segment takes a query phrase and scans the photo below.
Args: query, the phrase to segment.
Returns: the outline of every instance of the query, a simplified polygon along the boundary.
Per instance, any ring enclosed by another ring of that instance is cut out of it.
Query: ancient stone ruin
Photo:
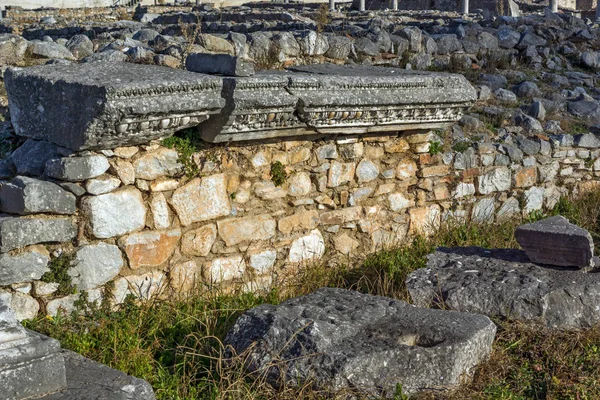
[[[413,272],[407,279],[406,284],[414,304],[421,307],[439,306],[450,309],[512,319],[537,321],[553,328],[589,328],[600,322],[600,313],[597,306],[600,295],[600,274],[595,271],[587,273],[581,271],[595,265],[594,248],[589,232],[570,223],[563,217],[558,216],[519,227],[515,235],[524,250],[508,249],[498,249],[488,250],[474,247],[460,248],[440,248],[428,257],[427,267]]]

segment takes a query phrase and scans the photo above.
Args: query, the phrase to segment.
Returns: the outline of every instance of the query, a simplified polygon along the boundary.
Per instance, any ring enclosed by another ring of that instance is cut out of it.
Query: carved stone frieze
[[[220,112],[226,101],[221,97],[222,79],[216,77],[163,67],[125,63],[95,63],[41,66],[8,70],[5,76],[12,122],[18,135],[49,141],[74,150],[114,148],[119,146],[146,143],[150,140],[169,136],[179,130],[197,125],[206,120],[209,115]]]

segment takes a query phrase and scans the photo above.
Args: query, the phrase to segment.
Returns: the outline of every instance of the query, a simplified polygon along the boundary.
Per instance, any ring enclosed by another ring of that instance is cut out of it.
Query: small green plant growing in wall
[[[464,153],[470,146],[471,148],[472,143],[467,141],[460,141],[453,145],[452,150],[453,150],[458,153]]]
[[[275,162],[271,164],[271,179],[275,186],[280,186],[286,181],[287,177],[287,171],[286,173],[285,168],[283,165],[280,161],[275,161]]]
[[[172,136],[163,140],[162,145],[168,148],[177,150],[179,157],[179,162],[184,166],[184,170],[187,176],[191,177],[198,174],[199,170],[197,164],[193,161],[193,156],[197,151],[197,149],[193,142],[194,137],[196,133],[193,128],[184,131],[178,136]]]
[[[432,141],[431,143],[430,141],[429,152],[431,155],[435,155],[441,153],[443,149],[443,146],[441,142],[437,141]]]
[[[63,253],[50,261],[49,267],[50,271],[46,272],[41,278],[41,282],[52,283],[58,283],[59,285],[57,290],[55,293],[58,295],[68,295],[76,292],[76,287],[73,285],[71,276],[68,273],[68,269],[70,268],[73,258],[72,254]]]

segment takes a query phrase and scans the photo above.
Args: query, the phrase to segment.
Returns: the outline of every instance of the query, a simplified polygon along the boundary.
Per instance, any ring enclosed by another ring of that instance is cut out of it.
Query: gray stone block
[[[542,264],[570,267],[586,268],[593,267],[594,244],[591,236],[588,231],[573,224],[567,219],[561,216],[555,216],[533,223],[519,226],[515,232],[515,238],[528,256],[531,262]]]
[[[49,271],[48,264],[50,260],[49,253],[42,247],[33,247],[19,252],[16,254],[0,254],[0,286],[5,286],[15,283],[26,282],[40,279],[45,272]]]
[[[23,215],[37,213],[74,214],[76,210],[76,199],[74,195],[53,183],[23,176],[18,176],[9,183],[2,184],[0,187],[0,211],[10,213]]]
[[[109,169],[110,165],[106,157],[102,155],[91,155],[80,157],[68,157],[48,160],[45,166],[45,174],[49,177],[65,181],[77,182],[82,181],[100,176]]]
[[[53,242],[68,242],[77,236],[77,227],[73,220],[67,217],[22,217],[2,216],[0,219],[0,252],[4,252],[34,244]]]
[[[107,148],[146,143],[150,140],[169,136],[178,130],[195,126],[223,107],[220,78],[163,67],[115,62],[93,62],[83,64],[40,66],[10,69],[5,75],[5,83],[8,94],[11,120],[17,134],[35,139],[42,139],[74,150]]]
[[[65,364],[67,381],[65,390],[43,397],[39,400],[81,400],[85,399],[102,400],[154,400],[155,396],[151,387],[146,381],[133,377],[104,365],[91,360],[71,351],[63,350],[59,353],[63,356]]]
[[[18,148],[11,154],[9,158],[15,166],[17,174],[21,175],[38,176],[42,176],[46,162],[51,159],[70,155],[71,151],[67,149],[48,142],[28,139],[25,143]]]
[[[214,74],[230,76],[252,76],[255,72],[253,63],[244,59],[226,54],[192,53],[186,59],[186,69],[193,72],[210,74]]]
[[[420,269],[410,274],[405,282],[414,304],[420,307],[429,307],[433,305],[459,311],[483,314],[492,317],[499,317],[522,320],[534,320],[553,328],[589,328],[600,322],[600,311],[597,306],[600,302],[600,273],[582,273],[576,270],[542,267],[530,262],[524,251],[512,249],[502,249],[490,250],[474,247],[464,248],[440,248],[434,253],[428,256],[427,268]]]
[[[63,389],[66,385],[66,376],[63,358],[58,341],[24,329],[17,321],[15,315],[6,303],[0,297],[0,396],[5,400],[19,400],[43,395]]]
[[[496,329],[495,325],[485,316],[448,311],[417,308],[402,301],[340,289],[324,288],[309,295],[289,300],[277,306],[263,305],[246,312],[236,322],[225,339],[239,355],[246,351],[248,369],[265,371],[270,381],[285,380],[288,384],[295,385],[310,380],[318,387],[327,390],[355,390],[366,396],[392,398],[397,384],[401,384],[404,392],[409,394],[433,388],[444,390],[457,385],[490,352]]]

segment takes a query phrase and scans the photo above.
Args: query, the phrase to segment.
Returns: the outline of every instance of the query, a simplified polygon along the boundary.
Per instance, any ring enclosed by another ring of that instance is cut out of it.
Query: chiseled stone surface
[[[95,288],[104,284],[117,276],[124,264],[121,252],[117,246],[101,242],[96,244],[88,245],[81,247],[77,252],[68,271],[69,276],[72,278],[72,282],[78,289],[83,291]]]
[[[59,242],[70,242],[77,234],[77,228],[72,219],[67,217],[33,217],[29,218],[21,217],[5,216],[0,218],[0,252],[6,252],[16,249],[39,243]]]
[[[110,165],[105,156],[101,155],[88,155],[90,156],[72,157],[65,157],[57,159],[52,159],[47,161],[45,167],[45,174],[50,177],[61,180],[78,182],[97,177],[101,175],[109,169]]]
[[[66,377],[63,357],[60,352],[60,345],[58,341],[24,329],[18,322],[5,297],[0,295],[0,385],[3,400],[19,400],[43,395],[63,389],[66,385]]]
[[[244,313],[227,334],[225,341],[239,354],[248,351],[248,369],[253,370],[265,369],[267,380],[293,385],[309,380],[318,388],[332,391],[347,390],[379,398],[393,398],[398,383],[402,385],[403,393],[412,394],[429,389],[453,389],[490,353],[496,330],[495,326],[486,316],[449,311],[417,308],[402,301],[335,288],[323,288],[309,295],[289,300],[279,305],[262,305]],[[272,363],[283,363],[281,368],[266,368]]]
[[[440,248],[428,257],[427,267],[418,270],[410,274],[406,282],[407,287],[414,304],[420,307],[427,307],[436,304],[455,310],[482,314],[492,317],[500,317],[538,321],[552,328],[588,328],[600,322],[600,311],[597,306],[600,299],[600,273],[583,273],[577,270],[572,270],[544,267],[531,263],[524,251],[512,249],[498,249],[490,250],[474,247],[464,248]]]
[[[143,380],[126,374],[94,361],[68,350],[62,350],[59,354],[63,357],[66,373],[66,388],[58,392],[45,396],[39,400],[80,400],[84,399],[107,400],[154,400],[155,396],[150,384]]]
[[[561,216],[554,216],[532,223],[519,226],[515,232],[515,237],[519,244],[532,262],[536,263],[568,267],[589,268],[594,266],[594,245],[591,234],[586,230],[571,223],[565,218]]]
[[[121,190],[97,196],[93,196],[85,197],[82,201],[82,212],[88,220],[91,233],[94,237],[103,239],[118,236],[141,229],[145,226],[146,210],[142,197],[141,192],[135,188],[129,187]]]
[[[217,221],[219,235],[225,242],[227,246],[233,246],[246,241],[250,241],[267,240],[274,236],[276,232],[276,222],[268,213],[263,215],[243,217],[244,218],[233,218]]]
[[[180,229],[174,229],[166,231],[147,231],[135,233],[119,239],[119,245],[125,252],[129,261],[129,267],[132,269],[137,269],[141,267],[156,267],[166,262],[173,253],[181,235]]]
[[[178,130],[197,125],[207,118],[209,114],[220,111],[225,102],[221,96],[221,78],[164,67],[116,62],[91,62],[78,64],[38,66],[22,69],[10,69],[5,76],[12,122],[18,135],[36,139],[43,139],[76,150],[109,148],[146,143],[153,139],[169,136]]]
[[[231,209],[230,198],[227,192],[227,180],[225,174],[212,175],[212,176],[194,179],[184,186],[177,189],[174,193],[171,199],[171,203],[177,213],[182,225],[187,226],[194,222],[199,222],[215,218],[229,215]]]
[[[76,199],[74,195],[53,183],[23,176],[18,176],[9,183],[5,183],[0,186],[0,210],[8,213],[24,215],[38,213],[67,214],[67,215],[74,214],[76,210]]]
[[[48,264],[50,260],[50,256],[47,250],[42,246],[31,246],[15,254],[5,253],[0,255],[0,286],[6,286],[14,283],[25,282],[33,280],[39,280],[44,273],[49,271]]]

